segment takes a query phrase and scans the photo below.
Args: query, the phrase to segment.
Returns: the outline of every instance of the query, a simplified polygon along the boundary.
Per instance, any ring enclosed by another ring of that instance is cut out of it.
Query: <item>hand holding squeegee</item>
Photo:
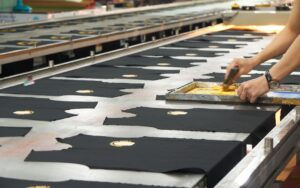
[[[239,71],[239,67],[235,66],[237,67],[233,67],[230,71],[227,77],[227,79],[226,77],[223,83],[223,90],[225,91],[227,90],[229,86],[233,84],[233,79],[235,76]]]

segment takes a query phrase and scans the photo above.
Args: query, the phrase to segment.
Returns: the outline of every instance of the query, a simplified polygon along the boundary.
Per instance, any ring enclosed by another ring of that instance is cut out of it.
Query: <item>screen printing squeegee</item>
[[[239,84],[230,85],[225,91],[223,87],[223,83],[209,82],[192,82],[172,91],[166,94],[166,100],[181,101],[196,101],[210,103],[246,103],[240,99],[238,95],[237,96],[236,90]],[[300,85],[281,85],[279,88],[271,90],[266,94],[262,97],[258,98],[257,103],[264,104],[289,105],[300,105]]]

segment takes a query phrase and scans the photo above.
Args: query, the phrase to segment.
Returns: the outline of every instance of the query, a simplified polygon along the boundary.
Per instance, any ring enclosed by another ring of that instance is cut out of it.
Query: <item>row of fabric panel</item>
[[[63,35],[55,34],[57,35],[44,35],[31,38],[34,39],[39,39],[39,41],[33,40],[14,40],[0,43],[1,47],[0,48],[0,53],[4,53],[12,51],[19,50],[32,47],[41,46],[62,42],[79,39],[92,36],[94,35],[105,34],[111,33],[117,31],[122,31],[124,27],[118,25],[106,28],[104,27],[97,27],[93,29],[89,30],[72,30],[67,33],[63,33]],[[176,44],[170,45],[176,47],[201,48],[206,48],[212,44],[209,42],[220,41],[236,41],[244,42],[256,40],[261,37],[250,37],[235,39],[237,38],[223,37],[224,38],[209,36],[211,37],[205,37],[201,37],[192,42],[191,39],[188,43],[186,42],[181,42]],[[217,44],[221,48],[236,48],[237,45],[227,44]],[[197,45],[196,41],[201,41],[203,44]],[[232,32],[228,32],[224,34],[232,34]]]
[[[106,18],[101,17],[66,21],[53,23],[41,24],[31,26],[15,27],[17,28],[0,29],[0,35],[15,33],[32,32],[30,31],[49,29],[55,29],[61,27],[71,27],[69,31],[59,32],[53,31],[54,35],[44,35],[36,36],[29,38],[25,40],[12,40],[0,43],[0,53],[5,53],[28,48],[47,45],[64,42],[95,36],[104,35],[117,32],[122,32],[122,31],[138,29],[144,27],[149,27],[159,25],[177,20],[189,18],[190,19],[194,16],[199,16],[199,11],[195,11],[188,13],[183,13],[176,16],[164,16],[157,18],[149,18],[147,17],[143,20],[136,20],[135,14],[140,15],[144,13],[125,14],[123,17],[133,17],[128,19],[131,20],[125,24],[123,23],[116,23],[103,27],[94,27],[98,25],[103,25],[103,22],[112,20],[117,22],[122,16],[118,15],[113,15]],[[83,28],[87,27],[86,29],[74,29],[74,25],[84,24],[84,26],[77,28]],[[89,28],[86,24],[91,24]],[[200,14],[204,14],[203,10]],[[59,31],[60,29],[56,30]]]

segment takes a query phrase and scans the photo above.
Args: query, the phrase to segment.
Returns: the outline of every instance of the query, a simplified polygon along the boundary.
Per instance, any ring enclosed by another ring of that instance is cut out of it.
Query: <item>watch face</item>
[[[275,89],[280,87],[280,83],[277,81],[271,81],[269,84],[269,85],[271,89]]]

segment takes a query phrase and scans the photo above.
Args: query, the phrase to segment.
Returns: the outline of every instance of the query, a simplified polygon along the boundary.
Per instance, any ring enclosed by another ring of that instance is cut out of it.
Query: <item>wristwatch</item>
[[[264,73],[266,79],[268,83],[269,89],[275,89],[280,87],[280,82],[276,80],[273,80],[273,78],[269,71],[266,71],[265,74]]]

